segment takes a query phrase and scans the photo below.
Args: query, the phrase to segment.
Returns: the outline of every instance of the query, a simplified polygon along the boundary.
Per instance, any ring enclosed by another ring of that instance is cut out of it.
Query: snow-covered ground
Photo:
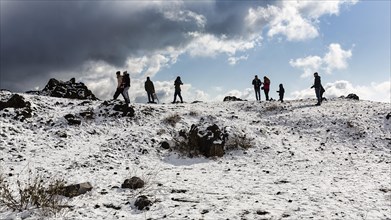
[[[20,94],[32,104],[33,116],[23,122],[13,119],[14,109],[10,108],[0,111],[0,170],[10,183],[27,179],[29,170],[49,178],[64,178],[68,184],[90,182],[94,188],[89,193],[66,200],[69,206],[50,218],[67,219],[264,219],[391,219],[391,118],[386,120],[386,115],[391,111],[390,104],[367,101],[357,101],[338,98],[329,100],[321,106],[314,106],[315,100],[297,100],[283,102],[229,102],[170,104],[133,104],[136,117],[108,117],[99,112],[104,110],[101,101],[84,102],[84,101]],[[227,151],[222,158],[185,158],[172,151],[163,149],[160,145],[163,140],[173,145],[172,139],[183,129],[187,130],[201,120],[216,124],[246,138],[252,147],[246,150]],[[0,206],[0,219],[40,219],[40,214],[35,209],[19,213]],[[94,111],[94,119],[83,119],[81,125],[68,125],[64,115],[71,113],[76,115],[85,110]],[[146,187],[140,190],[121,189],[122,181],[133,176],[139,176],[147,182]],[[139,211],[134,205],[135,197],[146,194],[154,202],[150,209]],[[173,127],[164,120],[176,114],[180,116],[180,121]],[[7,101],[12,94],[4,91],[0,93],[0,101]],[[109,208],[110,204],[121,209]]]

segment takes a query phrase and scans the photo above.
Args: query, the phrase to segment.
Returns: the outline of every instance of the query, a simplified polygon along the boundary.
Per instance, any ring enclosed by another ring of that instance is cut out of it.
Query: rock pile
[[[76,83],[75,78],[73,78],[68,81],[63,82],[53,78],[49,80],[49,81],[43,90],[38,92],[33,92],[39,95],[45,95],[49,96],[62,98],[79,99],[86,100],[84,99],[93,100],[98,100],[95,96],[87,87],[84,83],[80,82]]]
[[[350,94],[346,97],[348,99],[359,100],[359,96],[358,96],[355,94],[352,93]]]
[[[206,157],[211,157],[216,156],[220,157],[224,155],[224,145],[225,141],[224,135],[216,124],[202,128],[202,125],[196,125],[192,124],[189,134],[189,138],[188,142],[190,149],[194,149],[198,151]]]
[[[114,117],[123,116],[130,117],[134,117],[135,115],[135,111],[133,107],[129,106],[122,102],[118,100],[110,100],[108,101],[104,101],[99,107],[97,114],[99,116]]]
[[[6,102],[0,101],[0,111],[3,110],[6,112],[8,112],[7,108],[14,108],[15,110],[15,115],[14,119],[19,119],[22,121],[27,118],[33,117],[32,116],[31,102],[25,101],[24,97],[17,94],[15,94],[11,96],[11,98]],[[4,112],[3,117],[9,116],[7,115],[9,114],[5,113]]]
[[[234,96],[226,96],[223,101],[246,101],[244,100],[243,100]]]

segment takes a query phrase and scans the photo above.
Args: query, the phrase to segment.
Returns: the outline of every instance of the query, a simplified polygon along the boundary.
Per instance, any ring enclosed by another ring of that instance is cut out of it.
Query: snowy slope
[[[133,104],[136,117],[108,117],[101,101],[84,101],[20,94],[32,104],[33,116],[23,122],[13,119],[14,109],[8,108],[0,111],[0,169],[10,182],[27,179],[29,170],[51,178],[64,178],[69,184],[89,181],[94,188],[86,194],[66,200],[71,207],[64,209],[51,218],[66,219],[290,219],[391,219],[391,118],[387,120],[386,116],[391,110],[389,103],[332,99],[319,106],[313,106],[314,100],[296,100],[283,103],[271,102],[232,102],[169,104]],[[189,158],[181,157],[174,152],[161,148],[160,143],[167,140],[172,146],[172,141],[181,129],[189,130],[191,126],[201,120],[217,124],[220,128],[225,127],[232,133],[246,137],[253,147],[247,150],[227,151],[223,157],[210,159],[202,157]],[[40,219],[39,213],[35,210],[19,213],[0,206],[0,219]],[[147,186],[140,190],[120,189],[122,182],[132,176],[138,176],[147,181]],[[70,113],[75,115],[86,110],[94,112],[94,119],[82,119],[81,125],[68,125],[64,116]],[[155,201],[149,210],[138,211],[133,205],[136,197],[142,193]],[[174,127],[163,121],[176,113],[182,118]],[[6,101],[13,94],[2,91],[0,95],[0,101]],[[108,203],[121,209],[107,208]]]

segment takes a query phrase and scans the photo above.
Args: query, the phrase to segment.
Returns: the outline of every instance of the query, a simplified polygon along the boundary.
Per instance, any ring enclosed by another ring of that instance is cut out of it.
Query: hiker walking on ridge
[[[283,84],[279,84],[279,90],[277,91],[279,94],[279,101],[283,102],[284,95],[285,91],[283,87]]]
[[[115,93],[113,97],[113,99],[117,99],[120,94],[124,95],[123,94],[123,77],[121,75],[120,71],[117,71],[116,73],[117,83],[117,87]],[[125,100],[125,97],[124,98]]]
[[[254,87],[256,98],[257,101],[261,101],[260,86],[261,88],[262,83],[260,79],[259,79],[257,75],[255,75],[255,77],[252,82],[252,84]]]
[[[322,88],[321,82],[321,78],[316,71],[314,74],[314,83],[312,87],[310,87],[315,89],[315,93],[317,98],[317,104],[315,105],[320,106],[322,101],[322,96],[321,91],[323,87]]]
[[[174,99],[172,103],[176,103],[176,99],[177,95],[178,95],[181,101],[182,104],[183,102],[183,100],[181,94],[181,90],[180,86],[183,85],[183,84],[180,77],[178,76],[175,81],[174,84],[175,88]]]
[[[125,101],[127,105],[130,103],[129,94],[128,96],[128,91],[130,87],[130,78],[128,73],[126,72],[128,71],[124,71],[123,76],[124,74],[123,79],[123,83],[122,81],[123,87],[123,91],[122,93],[124,97]]]
[[[263,84],[264,86],[262,87],[264,91],[265,95],[267,101],[269,101],[269,97],[270,83],[270,79],[268,77],[264,76],[264,80]]]
[[[145,91],[147,92],[148,98],[148,103],[155,103],[154,100],[154,96],[155,90],[153,82],[150,79],[150,77],[147,77],[147,80],[145,82]]]

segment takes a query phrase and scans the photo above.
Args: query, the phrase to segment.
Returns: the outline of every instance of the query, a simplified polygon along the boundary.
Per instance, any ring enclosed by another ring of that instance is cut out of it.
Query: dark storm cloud
[[[199,3],[180,4],[180,9],[193,11],[206,17],[207,23],[205,27],[200,27],[196,21],[178,21],[164,17],[164,10],[170,10],[170,4],[157,3],[126,1],[21,1],[1,1],[1,23],[0,44],[1,53],[0,74],[0,88],[5,88],[17,91],[26,91],[39,82],[45,83],[52,73],[73,70],[88,60],[102,60],[116,66],[122,66],[127,57],[132,56],[144,55],[151,51],[161,49],[167,46],[181,47],[185,45],[191,40],[185,33],[193,31],[204,31],[218,35],[224,34],[229,37],[236,37],[243,33],[243,20],[246,15],[250,5],[259,4],[258,2],[239,3],[230,1]]]

